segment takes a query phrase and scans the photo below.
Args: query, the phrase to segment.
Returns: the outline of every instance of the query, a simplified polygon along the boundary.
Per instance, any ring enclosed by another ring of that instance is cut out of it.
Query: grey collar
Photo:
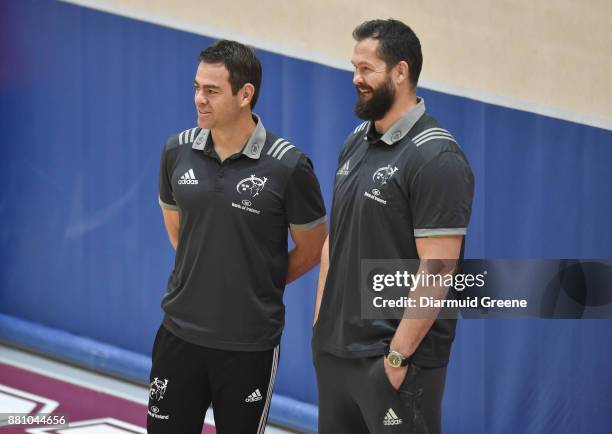
[[[411,110],[406,113],[392,125],[389,129],[380,139],[387,144],[391,145],[403,139],[417,122],[425,112],[425,104],[423,99],[417,96],[417,104]],[[370,122],[370,128],[374,128],[374,122]]]
[[[247,142],[241,154],[253,159],[259,159],[260,157],[261,151],[265,143],[266,137],[266,130],[258,115],[252,113],[253,118],[256,123],[256,127]],[[211,144],[211,140],[209,140],[210,134],[210,130],[206,129],[202,129],[194,141],[192,148],[206,152],[209,151]]]

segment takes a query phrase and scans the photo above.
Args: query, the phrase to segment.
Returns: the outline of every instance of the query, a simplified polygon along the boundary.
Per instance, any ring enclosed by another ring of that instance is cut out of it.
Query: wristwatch
[[[388,364],[393,368],[405,367],[409,364],[412,358],[412,355],[407,357],[403,356],[400,352],[390,349],[386,357]]]

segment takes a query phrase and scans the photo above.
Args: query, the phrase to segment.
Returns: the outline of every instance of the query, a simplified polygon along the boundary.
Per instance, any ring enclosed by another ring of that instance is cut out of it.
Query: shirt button
[[[395,131],[392,135],[392,137],[391,137],[393,141],[397,141],[399,140],[401,136],[401,132],[399,131]]]

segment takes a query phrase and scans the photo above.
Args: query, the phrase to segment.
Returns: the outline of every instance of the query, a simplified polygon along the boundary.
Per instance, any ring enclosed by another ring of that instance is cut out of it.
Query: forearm
[[[435,307],[407,307],[404,312],[404,316],[397,328],[390,345],[392,350],[393,349],[406,356],[413,354],[434,323],[438,316],[440,309]],[[430,276],[443,276],[455,274],[456,260],[440,260],[424,259],[421,263],[418,273],[423,273]],[[410,292],[410,298],[418,300],[422,297],[427,297],[441,300],[446,298],[450,288],[442,285],[428,285],[420,284],[414,290]],[[445,279],[431,279],[435,282],[441,282]]]
[[[320,261],[321,253],[321,248],[327,235],[327,227],[323,222],[312,229],[302,230],[291,229],[291,235],[296,247],[289,252],[288,265],[288,269],[286,279],[287,283],[292,282],[313,268]]]
[[[439,312],[439,308],[433,308],[407,307],[404,312],[403,319],[400,321],[390,345],[392,349],[398,351],[405,356],[413,354],[416,350],[436,319]],[[441,299],[445,298],[448,291],[447,288],[436,288],[426,287],[419,285],[415,290],[410,293],[409,297],[415,300],[419,300],[421,296],[432,297],[436,299]]]
[[[317,289],[316,294],[315,307],[313,319],[313,325],[317,321],[321,304],[326,280],[329,268],[329,238],[327,237],[324,243],[321,254],[320,269],[318,279]]]
[[[405,319],[401,320],[390,345],[391,349],[398,351],[404,356],[408,356],[414,353],[427,333],[429,331],[435,320],[428,318],[426,319]]]
[[[171,244],[176,251],[178,242],[180,226],[180,216],[178,211],[162,208],[163,218],[165,227]]]
[[[174,249],[175,250],[176,250],[178,242],[178,231],[175,233],[169,233],[169,240]]]
[[[175,219],[177,220],[167,221],[166,228],[169,240],[175,251],[178,244],[179,235],[180,223],[179,219]]]
[[[288,253],[288,268],[286,282],[289,283],[297,279],[317,265],[320,259],[320,252],[313,252],[312,249],[301,248],[298,246]]]

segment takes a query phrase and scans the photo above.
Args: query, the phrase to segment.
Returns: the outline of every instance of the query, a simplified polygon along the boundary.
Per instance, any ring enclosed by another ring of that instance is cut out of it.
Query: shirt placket
[[[230,163],[230,159],[229,158],[219,164],[215,178],[214,189],[215,192],[222,192],[224,188],[225,180],[225,174]]]

